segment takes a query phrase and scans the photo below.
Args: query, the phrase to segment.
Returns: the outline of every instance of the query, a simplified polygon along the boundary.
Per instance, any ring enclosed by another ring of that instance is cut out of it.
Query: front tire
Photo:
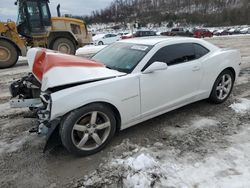
[[[105,147],[114,135],[116,130],[116,120],[113,111],[107,106],[99,103],[95,103],[83,107],[73,111],[66,115],[63,119],[60,129],[61,140],[63,144],[67,150],[75,155],[80,156],[84,156],[93,154],[99,151]]]
[[[74,42],[74,41],[71,40],[67,38],[59,38],[55,40],[52,46],[52,49],[58,51],[62,53],[75,55],[76,51],[76,46]]]
[[[227,100],[227,99],[230,95],[234,84],[235,78],[233,72],[229,70],[224,70],[217,78],[214,84],[211,94],[210,93],[209,101],[213,103],[218,104],[222,103]]]
[[[8,68],[13,66],[17,63],[18,59],[18,52],[14,45],[11,43],[5,40],[0,40],[0,68]]]

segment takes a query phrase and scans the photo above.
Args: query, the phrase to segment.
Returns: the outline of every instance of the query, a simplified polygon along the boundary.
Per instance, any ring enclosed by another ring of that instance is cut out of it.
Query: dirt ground
[[[163,173],[150,173],[155,182],[151,181],[150,186],[163,187],[249,187],[250,161],[250,149],[246,150],[250,145],[249,135],[250,131],[250,112],[237,112],[228,106],[237,103],[241,99],[250,100],[250,36],[242,36],[240,37],[217,37],[207,40],[221,47],[234,48],[240,49],[242,56],[242,70],[240,76],[235,85],[232,95],[224,104],[213,105],[203,101],[197,102],[145,122],[121,132],[112,141],[103,151],[88,157],[78,158],[71,155],[61,145],[48,152],[43,153],[44,138],[28,133],[28,130],[36,124],[35,119],[25,117],[30,113],[26,110],[9,108],[8,101],[10,97],[8,90],[9,84],[14,80],[22,77],[29,71],[26,60],[19,60],[15,68],[0,70],[0,187],[17,187],[21,188],[32,187],[47,187],[51,188],[60,187],[122,187],[126,185],[130,187],[137,187],[129,184],[128,176],[124,179],[126,168],[111,167],[111,163],[120,159],[127,159],[127,157],[136,156],[140,153],[146,153],[158,160],[157,164],[163,164],[160,168],[166,167]],[[235,182],[239,181],[238,184],[233,184],[229,181]],[[162,172],[158,169],[157,172]]]

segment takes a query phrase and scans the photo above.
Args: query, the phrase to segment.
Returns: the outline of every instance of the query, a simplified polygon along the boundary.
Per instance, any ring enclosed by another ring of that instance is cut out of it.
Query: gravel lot
[[[28,130],[36,124],[35,119],[25,117],[30,113],[24,109],[10,109],[8,103],[9,98],[8,87],[12,81],[26,75],[29,70],[25,59],[21,59],[14,68],[1,70],[0,71],[0,187],[17,187],[21,188],[32,187],[109,187],[192,187],[250,187],[250,165],[250,103],[250,36],[242,36],[238,37],[217,37],[207,40],[221,47],[234,48],[240,49],[242,56],[242,71],[231,96],[223,105],[213,105],[203,101],[192,104],[150,120],[121,132],[103,151],[89,157],[77,158],[69,154],[63,147],[59,146],[49,152],[43,153],[44,138],[28,133]],[[149,161],[148,165],[136,165],[138,161]]]

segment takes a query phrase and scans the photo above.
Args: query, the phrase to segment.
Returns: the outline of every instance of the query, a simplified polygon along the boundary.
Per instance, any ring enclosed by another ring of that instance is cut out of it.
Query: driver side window
[[[110,38],[110,34],[108,34],[103,37],[105,38]]]

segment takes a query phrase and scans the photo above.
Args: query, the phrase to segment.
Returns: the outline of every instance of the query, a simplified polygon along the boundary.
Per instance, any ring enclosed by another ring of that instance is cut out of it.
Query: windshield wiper
[[[105,65],[106,68],[113,70],[113,68],[109,66]]]

